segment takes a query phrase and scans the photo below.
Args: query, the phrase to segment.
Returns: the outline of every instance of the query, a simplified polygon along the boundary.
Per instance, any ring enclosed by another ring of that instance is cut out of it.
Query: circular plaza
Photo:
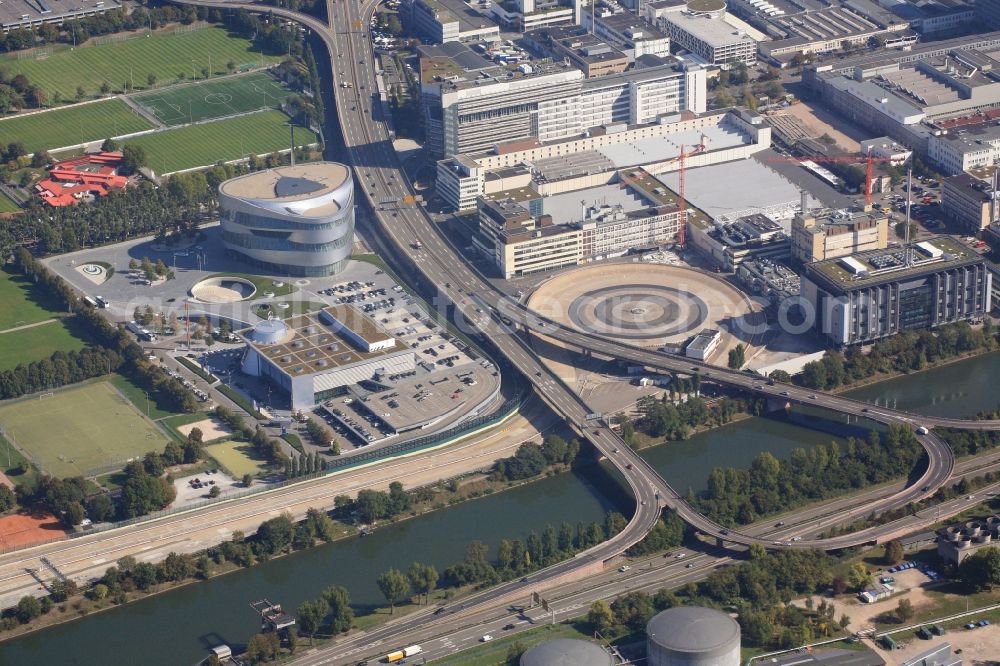
[[[192,287],[190,293],[195,300],[202,303],[211,304],[234,303],[252,298],[256,293],[256,286],[249,280],[243,278],[231,276],[223,276],[221,277],[210,277],[199,282]]]
[[[763,316],[754,310],[752,303],[743,293],[719,277],[695,269],[659,264],[615,263],[593,265],[571,270],[547,280],[532,293],[526,304],[541,315],[582,331],[617,339],[639,346],[657,346],[681,344],[704,329],[717,329],[723,334],[717,355],[741,342],[749,344],[760,335]]]

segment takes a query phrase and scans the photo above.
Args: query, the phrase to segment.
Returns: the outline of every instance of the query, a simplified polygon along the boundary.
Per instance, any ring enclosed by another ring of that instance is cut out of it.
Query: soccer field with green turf
[[[65,100],[75,98],[77,86],[81,86],[88,95],[95,95],[105,81],[113,90],[123,90],[127,80],[139,87],[147,86],[148,75],[152,74],[161,82],[176,80],[181,75],[202,77],[201,68],[210,66],[213,73],[225,73],[227,63],[231,61],[238,67],[280,62],[285,56],[263,54],[253,51],[250,40],[229,34],[225,28],[215,26],[184,32],[156,32],[124,41],[111,41],[107,38],[94,39],[94,44],[76,48],[54,46],[46,56],[20,58],[15,54],[0,58],[0,63],[11,75],[25,74],[32,83],[45,89],[51,98],[57,90]]]
[[[64,317],[53,321],[42,323],[32,327],[18,330],[9,330],[0,334],[0,370],[14,369],[20,363],[26,364],[48,358],[56,351],[81,350],[88,345],[83,337],[85,333],[72,317]]]
[[[166,125],[178,125],[268,108],[277,108],[288,94],[288,90],[282,86],[278,80],[266,72],[256,72],[247,74],[177,85],[133,95],[131,99],[146,108]]]
[[[8,118],[0,120],[0,146],[16,141],[22,142],[28,153],[65,147],[153,128],[152,122],[139,115],[124,102],[116,98],[97,102],[66,107],[44,112]]]
[[[0,327],[0,331],[34,323],[65,314],[65,310],[61,309],[55,299],[47,295],[42,288],[36,287],[32,281],[22,275],[0,270]]]
[[[290,118],[281,112],[272,110],[203,124],[171,129],[130,139],[126,143],[142,146],[146,153],[148,167],[160,175],[186,169],[212,165],[220,161],[236,160],[251,154],[259,155],[289,148],[290,140],[288,124]],[[318,142],[318,137],[310,129],[297,127],[295,131],[296,146]]]
[[[114,466],[124,467],[128,458],[140,456],[151,450],[161,451],[167,442],[166,436],[106,381],[54,392],[50,397],[26,399],[0,406],[0,422],[18,447],[28,452],[42,467],[44,472],[59,477],[89,475]]]

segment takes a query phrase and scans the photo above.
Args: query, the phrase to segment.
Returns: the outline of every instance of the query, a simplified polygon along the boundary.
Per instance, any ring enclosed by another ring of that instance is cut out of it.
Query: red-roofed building
[[[122,189],[128,184],[128,177],[118,175],[118,168],[122,160],[122,152],[116,151],[88,154],[53,164],[49,170],[49,176],[35,185],[36,192],[46,204],[56,207],[74,205],[86,196],[104,197],[113,189]]]

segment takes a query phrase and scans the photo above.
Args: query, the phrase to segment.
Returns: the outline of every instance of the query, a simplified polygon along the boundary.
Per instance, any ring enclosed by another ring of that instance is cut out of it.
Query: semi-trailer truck
[[[391,653],[387,655],[386,660],[389,663],[395,663],[405,658],[418,654],[423,651],[420,645],[413,645]]]

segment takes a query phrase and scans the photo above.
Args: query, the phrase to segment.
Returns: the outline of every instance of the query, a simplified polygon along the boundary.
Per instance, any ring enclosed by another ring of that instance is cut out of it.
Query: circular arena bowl
[[[212,304],[237,302],[246,300],[253,297],[256,293],[256,286],[249,280],[242,278],[229,276],[207,278],[197,283],[190,290],[192,297],[199,302]]]

